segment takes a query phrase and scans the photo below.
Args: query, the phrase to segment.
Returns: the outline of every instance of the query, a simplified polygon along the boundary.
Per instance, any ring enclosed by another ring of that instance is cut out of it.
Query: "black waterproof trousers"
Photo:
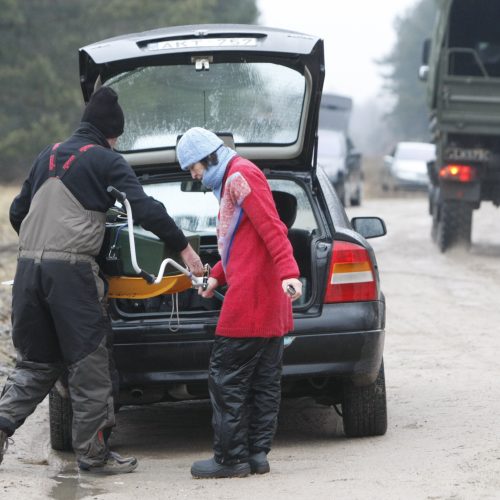
[[[217,462],[227,464],[245,461],[250,454],[262,451],[269,452],[276,429],[281,393],[281,383],[283,348],[283,337],[263,338],[233,338],[216,336],[211,355],[209,370],[209,389],[213,411],[212,423],[214,431],[214,455]]]

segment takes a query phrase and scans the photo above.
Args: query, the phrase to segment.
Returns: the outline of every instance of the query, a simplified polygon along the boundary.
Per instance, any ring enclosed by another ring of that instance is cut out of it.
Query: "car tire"
[[[72,419],[73,415],[70,398],[66,396],[61,395],[55,386],[49,393],[49,410],[50,432],[50,440],[52,449],[60,451],[72,451]]]
[[[385,435],[387,428],[387,411],[384,366],[383,360],[377,377],[374,383],[363,387],[356,387],[350,382],[344,384],[343,392],[342,413],[345,434],[349,437],[357,437],[376,436]]]
[[[460,246],[469,249],[471,242],[472,218],[473,209],[471,203],[460,202],[452,200],[453,201],[443,201],[440,205],[440,210],[439,219],[437,224],[436,241],[439,248],[443,253],[451,247]]]

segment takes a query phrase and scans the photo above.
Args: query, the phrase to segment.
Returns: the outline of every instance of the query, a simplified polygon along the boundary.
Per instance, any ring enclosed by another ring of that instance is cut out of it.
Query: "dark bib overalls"
[[[68,382],[73,411],[72,438],[77,459],[91,465],[103,463],[107,458],[107,446],[101,432],[114,425],[112,389],[106,340],[110,325],[104,302],[104,282],[98,277],[99,269],[95,260],[103,241],[105,226],[105,213],[86,210],[63,183],[62,178],[72,168],[78,168],[78,160],[93,144],[80,148],[63,164],[57,161],[57,143],[52,150],[48,167],[49,177],[33,196],[29,211],[20,228],[18,264],[14,282],[12,310],[13,340],[18,356],[16,367],[8,379],[0,400],[0,427],[11,434],[19,427],[45,397],[64,370],[68,370]]]

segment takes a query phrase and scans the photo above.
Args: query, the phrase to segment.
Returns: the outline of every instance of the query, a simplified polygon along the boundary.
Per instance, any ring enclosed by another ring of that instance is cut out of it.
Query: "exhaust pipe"
[[[133,399],[141,399],[143,396],[143,390],[138,388],[135,388],[131,390],[130,393]]]

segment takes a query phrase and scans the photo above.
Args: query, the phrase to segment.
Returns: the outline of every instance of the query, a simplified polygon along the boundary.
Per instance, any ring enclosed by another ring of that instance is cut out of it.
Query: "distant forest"
[[[255,0],[126,0],[0,0],[0,30],[1,34],[0,55],[0,182],[17,181],[26,176],[36,155],[46,145],[66,138],[77,126],[83,110],[83,101],[79,83],[78,49],[90,43],[121,34],[177,25],[205,23],[255,23],[259,14]]]

